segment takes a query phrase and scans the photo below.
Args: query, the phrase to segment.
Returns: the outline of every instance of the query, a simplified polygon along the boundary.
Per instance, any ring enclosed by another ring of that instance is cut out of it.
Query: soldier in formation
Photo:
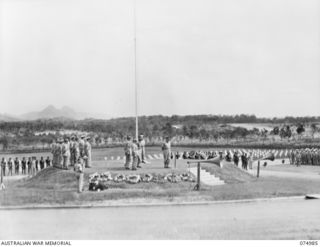
[[[62,163],[62,167],[65,169],[69,169],[70,159],[70,146],[69,139],[67,138],[65,138],[63,143],[62,146],[62,159],[63,159]]]
[[[302,165],[306,165],[319,166],[320,164],[320,149],[316,149],[316,148],[311,149],[307,148],[308,149],[301,149],[291,150],[290,155],[290,164],[298,166]]]
[[[14,161],[15,173],[15,175],[18,175],[19,174],[20,166],[20,161],[18,157],[16,157]]]
[[[22,170],[22,174],[25,175],[26,175],[27,167],[27,161],[25,157],[23,157],[21,162]]]
[[[132,145],[132,170],[137,170],[137,168],[140,168],[140,164],[139,166],[140,161],[139,156],[140,158],[139,153],[139,145],[136,138],[135,140],[134,138]]]
[[[51,149],[52,157],[52,165],[55,167],[66,169],[77,164],[80,158],[82,159],[84,163],[86,168],[90,168],[92,160],[92,151],[90,142],[90,138],[83,135],[79,138],[75,136],[71,136],[71,138],[66,137],[63,139],[59,138],[57,141],[52,144],[52,151]]]
[[[138,141],[141,154],[141,163],[145,164],[149,163],[146,160],[146,151],[145,147],[146,143],[145,142],[144,137],[141,133],[141,135],[139,135]]]
[[[127,136],[127,139],[124,147],[125,159],[125,169],[129,170],[130,169],[135,170],[138,168],[142,168],[141,165],[142,163],[146,163],[145,156],[145,144],[143,139],[143,135],[142,137],[140,136],[137,141],[137,139],[132,140],[131,136]],[[144,162],[141,161],[145,160],[144,161]]]
[[[171,145],[170,138],[168,136],[165,138],[165,142],[162,145],[162,149],[164,160],[164,168],[169,168],[170,164],[171,154]]]
[[[51,160],[49,156],[48,156],[45,161],[46,167],[50,167],[51,165]]]
[[[237,151],[236,151],[233,156],[233,160],[234,164],[238,167],[239,163],[239,155]]]
[[[8,161],[8,175],[12,176],[13,174],[13,169],[14,163],[12,158],[10,157]]]
[[[39,161],[36,157],[28,157],[28,159],[24,156],[21,160],[17,157],[14,158],[10,157],[8,158],[8,162],[4,157],[1,160],[1,165],[0,163],[2,174],[3,172],[3,176],[7,176],[20,175],[20,174],[25,175],[33,175],[45,168],[51,166],[51,161],[49,157],[47,157],[46,161],[42,156]]]
[[[90,137],[88,137],[85,139],[84,146],[84,154],[85,166],[86,168],[90,168],[92,167],[91,165],[92,157],[91,152],[92,152],[90,141],[89,143]]]
[[[124,148],[125,158],[125,165],[124,165],[126,170],[129,170],[130,169],[130,165],[132,165],[133,148],[132,139],[131,141],[131,136],[127,136],[126,141]]]

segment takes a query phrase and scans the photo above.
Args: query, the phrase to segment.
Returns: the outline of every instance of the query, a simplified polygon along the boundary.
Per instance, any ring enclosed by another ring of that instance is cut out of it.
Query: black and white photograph
[[[209,240],[209,244],[237,246],[268,243],[280,246],[320,246],[320,0],[56,0],[0,0],[0,246],[106,246],[112,240],[142,240],[152,240],[150,244],[165,244],[155,240]],[[197,244],[193,242],[170,242],[164,245]],[[130,245],[138,242],[123,242]]]

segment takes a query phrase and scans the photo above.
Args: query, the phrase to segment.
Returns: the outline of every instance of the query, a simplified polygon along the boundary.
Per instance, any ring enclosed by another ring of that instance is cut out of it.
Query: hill
[[[78,119],[80,118],[79,114],[72,109],[66,106],[65,106],[60,109],[58,109],[51,105],[40,111],[37,111],[24,114],[20,116],[21,119],[28,120],[46,119],[61,118],[74,119]]]

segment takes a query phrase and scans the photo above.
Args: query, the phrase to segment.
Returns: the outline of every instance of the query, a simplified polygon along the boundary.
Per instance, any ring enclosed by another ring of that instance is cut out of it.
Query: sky
[[[136,0],[136,75],[138,87],[138,115],[235,114],[252,114],[265,117],[300,116],[320,116],[320,2],[315,0]],[[0,0],[0,112],[16,115],[43,109],[49,104],[57,107],[68,106],[78,111],[103,114],[111,117],[131,116],[135,115],[134,74],[134,23],[133,12],[134,0]]]

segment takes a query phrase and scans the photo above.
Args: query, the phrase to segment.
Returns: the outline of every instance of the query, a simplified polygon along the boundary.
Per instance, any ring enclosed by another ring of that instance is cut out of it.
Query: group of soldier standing
[[[145,143],[144,137],[143,135],[139,135],[138,140],[137,139],[133,139],[133,141],[131,136],[127,136],[127,140],[125,144],[124,150],[125,154],[125,169],[129,170],[131,166],[132,171],[133,170],[137,170],[137,168],[141,168],[141,164],[147,164],[146,160]]]
[[[311,149],[307,148],[308,149],[300,149],[292,150],[290,153],[290,164],[299,166],[300,165],[307,165],[320,166],[320,149],[316,149],[316,148]]]
[[[65,137],[64,139],[60,138],[54,143],[52,145],[52,151],[51,149],[53,159],[52,160],[53,166],[55,167],[67,169],[71,166],[75,166],[76,164],[80,164],[87,168],[91,168],[91,156],[92,158],[91,149],[90,138],[83,135],[80,137],[74,135],[70,137]]]
[[[34,175],[39,171],[47,167],[51,167],[51,160],[48,156],[45,160],[42,156],[39,161],[36,157],[27,157],[29,158],[23,157],[21,161],[17,156],[15,159],[11,158],[11,157],[7,160],[3,157],[0,164],[1,168],[1,172],[4,176],[21,175]]]

